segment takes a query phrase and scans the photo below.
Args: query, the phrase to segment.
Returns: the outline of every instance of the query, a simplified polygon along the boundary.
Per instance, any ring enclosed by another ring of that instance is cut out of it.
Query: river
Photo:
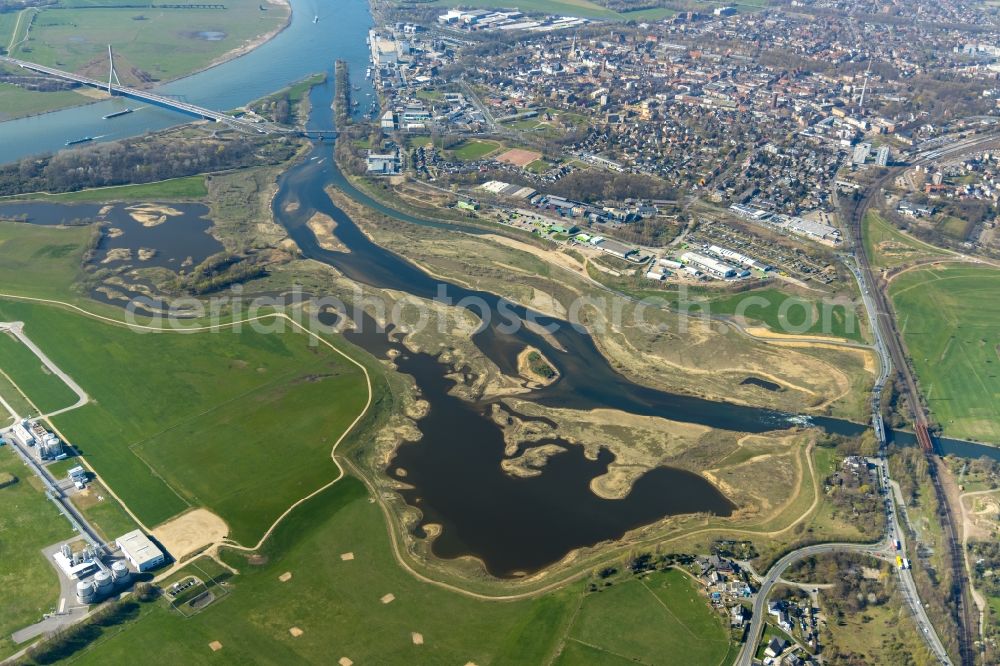
[[[422,397],[430,403],[429,413],[416,424],[423,438],[400,446],[386,473],[409,484],[402,497],[423,513],[417,535],[433,524],[437,533],[432,548],[439,557],[475,556],[495,576],[514,576],[536,571],[576,549],[620,538],[624,533],[670,515],[700,512],[728,516],[735,506],[702,477],[680,470],[659,467],[638,479],[625,500],[604,500],[590,492],[590,482],[605,472],[613,458],[605,450],[594,460],[587,459],[580,448],[556,438],[546,441],[562,448],[534,478],[516,478],[503,472],[504,444],[501,427],[490,417],[493,403],[473,404],[450,395],[452,370],[427,353],[410,353],[369,322],[361,333],[347,333],[347,338],[378,358],[395,349],[399,370],[414,377]],[[430,277],[409,261],[373,243],[329,198],[323,188],[332,183],[357,201],[405,223],[442,226],[385,208],[349,184],[334,166],[330,145],[315,145],[311,156],[282,175],[272,211],[306,256],[333,266],[349,278],[367,285],[435,299],[443,292],[454,302],[466,299],[480,303],[490,322],[472,337],[476,347],[506,373],[516,375],[516,356],[526,345],[537,348],[560,370],[560,381],[523,397],[546,406],[584,410],[606,408],[700,424],[731,431],[762,432],[793,427],[797,422],[789,414],[668,393],[633,383],[612,368],[586,332],[483,291],[471,290]],[[189,100],[213,108],[233,108],[319,70],[330,73],[328,83],[313,90],[310,129],[334,129],[330,106],[333,95],[332,63],[338,58],[347,59],[355,75],[368,65],[364,37],[372,21],[365,0],[338,3],[338,21],[313,24],[305,12],[296,12],[290,28],[252,54],[163,87],[167,91],[183,91]],[[67,139],[115,128],[109,138],[119,138],[187,121],[184,116],[154,108],[106,122],[100,119],[118,100],[0,125],[0,149],[5,160],[61,145]],[[335,233],[350,253],[321,249],[305,223],[318,210],[337,220]],[[996,448],[946,440],[939,443],[944,452],[998,457]],[[864,431],[864,425],[815,416],[811,422],[829,431],[851,435]],[[511,331],[502,324],[530,318],[542,326],[556,326],[550,338],[522,326]],[[30,214],[30,206],[17,209]]]
[[[293,8],[292,19],[287,28],[262,46],[244,55],[193,75],[157,87],[155,91],[210,109],[225,110],[237,108],[315,73],[327,71],[331,79],[335,59],[346,60],[354,74],[364,73],[370,55],[364,39],[373,22],[366,0],[291,0]],[[0,164],[29,155],[61,150],[67,141],[89,136],[105,141],[120,139],[162,129],[192,121],[188,115],[133,100],[116,98],[93,104],[0,123]],[[374,93],[371,84],[362,76],[355,76],[354,84],[362,87],[353,93],[364,109],[368,93]],[[102,116],[127,107],[138,109],[133,113],[107,120]],[[321,21],[313,24],[313,16],[318,13]]]

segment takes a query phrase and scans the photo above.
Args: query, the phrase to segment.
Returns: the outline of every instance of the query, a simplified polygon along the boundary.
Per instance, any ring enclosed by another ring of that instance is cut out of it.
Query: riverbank
[[[153,54],[115,52],[116,69],[125,84],[142,89],[156,89],[176,81],[196,75],[247,55],[275,38],[291,25],[293,12],[290,0],[267,0],[265,4],[241,6],[222,11],[236,12],[236,38],[240,32],[255,27],[248,16],[248,7],[252,7],[252,11],[267,17],[267,22],[275,24],[264,31],[251,36],[219,55],[213,56],[206,52],[207,62],[192,53],[200,53],[215,40],[214,31],[199,31],[199,24],[178,20],[179,14],[169,13],[158,19],[164,22],[163,30],[178,33],[182,39],[192,40],[191,49],[179,53],[171,59],[169,53],[161,54],[168,66],[157,68],[158,59],[145,62]],[[11,95],[17,95],[23,102],[18,106],[25,111],[14,111],[0,123],[42,117],[56,112],[85,107],[112,99],[107,93],[84,86],[69,90],[74,96],[54,105],[49,101],[55,93],[14,90],[0,93],[0,101]],[[138,28],[136,34],[120,34],[111,31],[121,19],[116,13],[107,25],[84,23],[95,13],[91,10],[72,19],[79,21],[81,36],[98,41],[134,40],[144,33]],[[99,79],[106,77],[106,71],[99,73],[98,58],[82,64],[79,58],[62,59],[65,54],[58,50],[54,64],[51,55],[40,64],[52,65]],[[38,40],[55,39],[59,32],[54,35],[39,35]],[[191,63],[192,67],[184,71],[177,71],[178,64],[183,68],[183,63]],[[34,60],[29,53],[25,53],[23,59]],[[103,57],[103,68],[107,68],[106,53]],[[70,9],[59,9],[64,13],[77,11]],[[39,100],[34,104],[25,103],[31,99]],[[220,30],[218,34],[224,39],[226,33]],[[22,57],[16,51],[11,57]],[[266,13],[265,6],[270,7],[271,13]],[[203,33],[211,36],[197,37]]]

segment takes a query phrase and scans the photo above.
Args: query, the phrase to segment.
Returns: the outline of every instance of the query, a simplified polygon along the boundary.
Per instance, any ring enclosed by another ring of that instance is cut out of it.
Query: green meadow
[[[12,473],[18,479],[14,484],[0,488],[0,604],[0,661],[17,650],[10,636],[12,632],[38,621],[57,606],[59,597],[59,584],[56,572],[39,550],[74,535],[72,528],[53,503],[46,499],[41,483],[8,445],[0,446],[0,478]]]
[[[768,288],[710,300],[709,305],[711,314],[734,315],[738,313],[749,320],[760,322],[773,331],[781,333],[838,337],[860,342],[864,341],[861,321],[854,306],[850,304],[825,304],[821,301],[801,298],[776,289]]]
[[[949,266],[913,270],[899,275],[890,283],[890,292],[904,338],[924,395],[934,418],[942,427],[945,435],[1000,444],[1000,303],[996,296],[1000,291],[1000,269],[953,264]]]
[[[52,227],[0,220],[0,254],[4,258],[0,263],[0,293],[5,293],[44,298],[69,296],[74,282],[82,275],[81,266],[86,244],[92,233],[89,227]]]
[[[536,598],[501,602],[474,598],[417,580],[397,566],[379,508],[369,501],[364,485],[350,477],[297,508],[276,530],[253,565],[243,556],[224,551],[225,560],[241,572],[227,581],[230,593],[187,620],[164,600],[124,630],[102,639],[76,656],[75,664],[120,663],[145,645],[157,645],[157,658],[165,663],[336,663],[344,656],[356,664],[446,664],[513,665],[555,663],[614,663],[605,658],[621,649],[634,660],[655,655],[657,664],[718,664],[729,650],[728,634],[700,591],[679,572],[655,573],[644,580],[626,578],[599,592],[585,592],[585,583],[576,583]],[[574,660],[580,640],[597,646],[599,658],[593,661]],[[216,641],[222,646],[216,653],[209,645]],[[292,575],[285,583],[279,579],[285,572]],[[289,630],[294,627],[302,631],[296,638]],[[415,633],[424,643],[414,644]],[[354,559],[340,558],[350,552]]]
[[[940,256],[946,256],[946,252],[904,233],[875,211],[869,211],[864,218],[862,226],[862,240],[872,266],[884,268],[904,267],[915,261]]]
[[[720,617],[710,609],[702,591],[694,585],[689,577],[676,569],[663,572],[655,572],[642,579],[632,579],[586,596],[566,638],[565,648],[555,663],[560,666],[642,663],[649,664],[701,664],[712,666],[725,664],[730,652],[730,640]]]
[[[44,414],[70,406],[77,401],[77,396],[61,379],[54,375],[44,366],[36,355],[9,332],[0,332],[0,367],[34,403]]]
[[[62,434],[81,451],[123,501],[148,526],[156,525],[193,506],[203,506],[218,513],[229,524],[231,537],[253,543],[289,505],[335,478],[339,471],[330,457],[333,444],[360,412],[368,398],[363,372],[348,360],[286,324],[276,331],[275,318],[264,322],[270,329],[256,333],[250,325],[198,333],[141,333],[55,306],[0,298],[0,321],[24,321],[26,334],[87,391],[93,402],[54,419]],[[0,250],[7,259],[0,263],[0,284],[4,293],[73,301],[97,312],[121,316],[116,310],[83,300],[71,286],[81,277],[80,263],[92,230],[87,227],[52,227],[0,221]],[[75,399],[64,383],[46,372],[27,348],[6,334],[0,335],[0,366],[44,412],[71,405]],[[107,515],[103,521],[117,527],[126,521]],[[101,504],[88,509],[100,513]]]
[[[0,14],[0,49],[12,45],[10,56],[102,79],[108,75],[107,47],[110,43],[115,50],[116,68],[124,84],[171,80],[204,68],[245,44],[280,27],[288,17],[288,9],[281,5],[253,0],[228,0],[222,9],[189,9],[148,6],[139,8],[126,1],[108,3],[89,0],[67,0],[55,6],[25,11],[19,26],[16,13]],[[94,98],[73,91],[33,92],[12,85],[0,84],[0,120],[36,114],[89,102]]]
[[[196,334],[138,332],[53,307],[0,300],[0,318],[25,321],[25,333],[92,396],[92,403],[57,417],[54,422],[144,523],[155,526],[191,506],[203,506],[218,513],[230,524],[232,538],[253,543],[287,506],[333,479],[338,472],[329,455],[334,442],[360,412],[368,397],[361,370],[325,346],[310,345],[308,336],[298,332],[255,332],[250,326]]]
[[[9,197],[11,199],[37,199],[56,202],[86,202],[141,201],[156,200],[154,201],[197,199],[207,195],[205,176],[197,175],[149,183],[98,188],[55,194],[34,194]]]

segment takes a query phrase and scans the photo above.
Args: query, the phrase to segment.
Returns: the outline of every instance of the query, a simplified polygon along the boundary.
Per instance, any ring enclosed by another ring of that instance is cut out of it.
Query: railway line
[[[918,443],[928,460],[930,477],[939,508],[939,517],[948,553],[952,579],[951,596],[954,602],[958,632],[959,657],[963,666],[972,666],[975,662],[976,617],[962,551],[961,540],[958,536],[952,511],[939,476],[939,461],[930,428],[930,420],[921,399],[916,379],[910,366],[901,333],[898,328],[886,286],[876,278],[862,238],[862,227],[864,218],[875,198],[880,195],[885,184],[898,174],[898,169],[892,169],[867,188],[848,210],[844,211],[845,230],[851,239],[858,267],[864,276],[864,282],[870,286],[870,297],[875,307],[873,319],[881,331],[885,346],[896,372],[902,394],[908,406]],[[980,151],[999,142],[997,135],[991,135],[920,155],[914,163],[921,163],[943,158],[956,158],[962,155]]]

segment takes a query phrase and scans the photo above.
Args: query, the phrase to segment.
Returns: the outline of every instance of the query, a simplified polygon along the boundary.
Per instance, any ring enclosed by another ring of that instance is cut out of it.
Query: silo
[[[79,581],[76,586],[76,592],[79,603],[90,604],[95,600],[94,585],[88,582]]]
[[[115,583],[119,585],[124,585],[128,583],[130,578],[130,573],[128,568],[121,560],[113,562],[111,570]]]
[[[60,550],[62,554],[67,560],[71,560],[72,556],[72,552],[71,548],[69,544],[64,544]]]
[[[94,576],[95,591],[97,595],[102,596],[110,594],[113,587],[112,575],[106,570],[103,569]]]

